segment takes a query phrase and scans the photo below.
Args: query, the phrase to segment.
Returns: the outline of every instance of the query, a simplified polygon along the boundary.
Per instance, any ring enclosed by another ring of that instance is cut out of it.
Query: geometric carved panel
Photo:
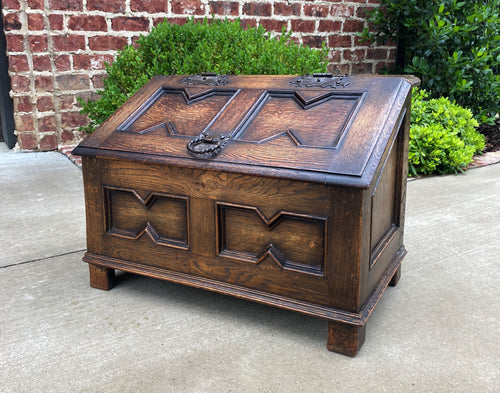
[[[314,92],[311,97],[307,97],[305,92],[271,92],[264,98],[252,117],[235,138],[237,140],[258,143],[265,143],[286,134],[297,146],[313,147],[325,149],[335,148],[345,131],[346,127],[360,100],[361,95],[341,95],[331,92]]]
[[[269,258],[284,270],[292,270],[298,272],[324,276],[326,233],[326,218],[280,211],[268,219],[257,207],[218,203],[218,256],[227,257],[257,264]]]
[[[116,187],[103,187],[106,200],[106,211],[107,233],[119,237],[136,240],[147,234],[155,244],[165,246],[184,249],[189,249],[188,232],[188,197],[151,192],[143,199],[136,190]]]
[[[142,134],[146,134],[153,131],[163,130],[167,136],[177,135],[180,136],[189,136],[193,137],[198,135],[205,129],[231,98],[234,94],[234,91],[218,91],[211,88],[208,88],[203,91],[196,94],[191,94],[189,89],[163,89],[155,95],[147,105],[118,128],[119,132]]]

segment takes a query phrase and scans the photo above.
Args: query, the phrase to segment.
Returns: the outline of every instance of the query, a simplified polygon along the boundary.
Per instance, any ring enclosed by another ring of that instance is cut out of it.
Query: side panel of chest
[[[331,266],[328,250],[329,239],[335,229],[333,221],[329,218],[331,210],[331,188],[316,184],[195,169],[171,167],[134,162],[87,158],[84,166],[94,166],[93,172],[100,174],[86,185],[88,202],[94,207],[87,210],[89,222],[96,223],[89,228],[88,252],[109,257],[214,280],[323,305],[329,304],[328,276]]]

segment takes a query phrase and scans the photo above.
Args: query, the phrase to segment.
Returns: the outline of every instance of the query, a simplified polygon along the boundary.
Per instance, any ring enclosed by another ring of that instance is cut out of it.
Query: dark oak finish
[[[112,287],[114,268],[202,288],[323,318],[329,321],[328,349],[351,356],[355,356],[364,341],[366,321],[388,285],[395,285],[399,279],[401,262],[405,254],[403,239],[411,84],[403,78],[363,76],[337,78],[324,75],[308,79],[286,76],[179,77],[156,77],[128,101],[93,134],[80,144],[74,153],[82,155],[86,202],[88,250],[83,259],[89,263],[91,286],[107,290]]]

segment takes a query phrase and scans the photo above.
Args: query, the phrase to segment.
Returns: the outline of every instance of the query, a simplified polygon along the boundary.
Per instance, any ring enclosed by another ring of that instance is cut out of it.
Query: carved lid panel
[[[399,126],[409,101],[411,84],[403,78],[366,76],[336,77],[326,74],[310,76],[221,76],[208,74],[197,76],[167,76],[155,77],[125,104],[75,150],[77,154],[134,158],[140,156],[141,160],[275,176],[294,177],[328,183],[336,182],[339,176],[349,176],[354,183],[376,167],[387,144]]]

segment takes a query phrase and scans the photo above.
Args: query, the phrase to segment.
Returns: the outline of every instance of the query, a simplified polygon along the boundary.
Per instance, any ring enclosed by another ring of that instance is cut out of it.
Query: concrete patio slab
[[[2,253],[0,257],[0,267],[62,254],[76,250],[85,249],[85,219],[82,178],[81,170],[65,157],[57,152],[35,153],[21,153],[7,150],[4,143],[0,143],[4,148],[0,150],[0,229],[2,245]]]
[[[500,286],[498,267],[500,256],[500,164],[471,170],[465,175],[421,179],[408,184],[406,238],[408,254],[404,261],[401,282],[394,288],[388,288],[368,324],[366,342],[358,355],[353,359],[326,350],[327,323],[322,320],[180,285],[124,273],[117,274],[117,287],[107,292],[88,287],[88,266],[81,261],[85,223],[59,217],[68,228],[79,225],[70,238],[63,239],[52,249],[36,245],[37,237],[32,237],[33,249],[40,247],[40,253],[16,258],[20,263],[0,268],[0,392],[287,392],[437,392],[497,392],[500,388],[499,362],[500,340],[498,325]],[[30,211],[16,208],[26,199],[30,200],[50,179],[57,166],[67,164],[51,154],[44,153],[55,167],[52,171],[39,173],[28,188],[2,206],[0,237],[9,228],[3,225],[4,219],[49,232],[59,222],[48,219],[32,222]],[[54,186],[61,199],[76,201],[72,208],[83,209],[82,188]],[[15,173],[29,173],[39,163],[21,163],[19,169],[9,172],[17,183]],[[59,215],[58,204],[47,202],[48,216]],[[81,172],[74,166],[73,181],[81,183]],[[3,171],[1,187],[10,186]]]

